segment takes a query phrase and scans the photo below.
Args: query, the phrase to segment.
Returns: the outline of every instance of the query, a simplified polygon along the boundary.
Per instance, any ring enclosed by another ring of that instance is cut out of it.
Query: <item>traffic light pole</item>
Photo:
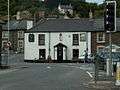
[[[2,51],[1,49],[2,45],[2,34],[1,25],[0,27],[0,67],[2,64],[2,55],[1,57]]]
[[[113,71],[112,58],[112,32],[109,32],[109,59],[107,61],[107,76],[111,76],[110,77],[113,75]]]

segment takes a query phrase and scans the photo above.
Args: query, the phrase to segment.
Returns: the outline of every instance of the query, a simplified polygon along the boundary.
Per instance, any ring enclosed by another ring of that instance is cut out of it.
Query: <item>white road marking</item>
[[[52,67],[48,66],[46,67],[49,69]]]
[[[87,74],[92,78],[93,78],[92,74],[90,72],[86,71]]]
[[[8,72],[13,72],[18,70],[20,69],[13,69],[9,70],[6,70],[0,71],[0,75],[3,74],[10,73]]]

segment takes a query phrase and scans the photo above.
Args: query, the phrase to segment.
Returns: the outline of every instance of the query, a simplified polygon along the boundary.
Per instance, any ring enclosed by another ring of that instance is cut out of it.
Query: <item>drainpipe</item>
[[[49,55],[50,57],[50,53],[51,49],[50,51],[51,41],[51,33],[49,31]]]

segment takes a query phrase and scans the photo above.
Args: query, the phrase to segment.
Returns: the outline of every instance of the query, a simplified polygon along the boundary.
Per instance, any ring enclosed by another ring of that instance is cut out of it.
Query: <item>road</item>
[[[1,74],[0,75],[0,90],[94,90],[89,88],[88,87],[88,81],[89,83],[92,79],[92,78],[87,72],[88,70],[88,72],[92,70],[92,65],[85,64],[72,64],[66,63],[56,64],[52,63],[48,64],[43,64],[29,63],[31,64],[26,64],[25,63],[26,67],[22,67],[17,69],[14,69],[9,72]]]

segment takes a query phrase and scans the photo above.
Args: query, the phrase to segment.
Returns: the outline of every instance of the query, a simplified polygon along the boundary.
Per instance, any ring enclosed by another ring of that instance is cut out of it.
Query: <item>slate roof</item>
[[[104,31],[104,19],[93,19],[85,18],[81,18],[79,19],[46,19],[39,21],[32,29],[25,31],[28,32],[95,32]],[[18,20],[14,20],[10,21],[10,30],[14,31],[15,30],[20,30],[18,29],[26,30],[27,28],[27,21],[29,20],[22,20],[16,21]],[[120,18],[117,18],[117,31],[120,31]],[[4,25],[3,25],[2,29],[4,30],[8,30],[7,29],[8,24]]]
[[[9,23],[10,23],[9,26],[9,30],[17,30],[22,29],[23,30],[27,29],[27,20],[11,20]],[[8,29],[8,22],[7,24],[2,26],[3,31],[4,30],[7,30]]]
[[[95,19],[83,18],[81,19],[52,19],[44,20],[41,22],[39,22],[39,24],[26,32],[95,32],[104,31],[104,20],[102,19]],[[117,31],[120,31],[120,20],[118,17],[117,22]]]
[[[82,32],[87,31],[93,31],[94,26],[92,25],[94,25],[94,21],[93,20],[85,19],[47,19],[49,20],[45,20],[41,22],[36,26],[26,32],[71,32],[75,31],[73,32],[84,31]]]
[[[104,31],[104,19],[94,19],[94,27],[95,31]],[[117,18],[116,21],[116,30],[119,31],[120,31],[120,18]]]

